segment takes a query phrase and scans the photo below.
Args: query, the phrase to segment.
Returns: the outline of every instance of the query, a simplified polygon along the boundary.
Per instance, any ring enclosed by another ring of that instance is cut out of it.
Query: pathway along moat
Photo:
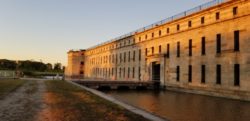
[[[166,118],[172,121],[250,121],[250,102],[234,100],[207,96],[192,94],[179,92],[167,91],[156,92],[152,91],[137,91],[132,90],[128,91],[112,91],[104,92],[129,104],[133,105],[155,114]]]

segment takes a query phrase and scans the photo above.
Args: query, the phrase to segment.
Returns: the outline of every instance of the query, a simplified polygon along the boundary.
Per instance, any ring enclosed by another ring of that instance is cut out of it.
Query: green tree
[[[47,67],[47,71],[49,71],[53,70],[53,65],[51,63],[47,63],[46,65]]]
[[[54,70],[57,71],[62,71],[62,64],[60,63],[55,63],[54,66]]]
[[[13,61],[5,59],[0,59],[0,69],[3,70],[15,70],[17,65],[16,61]]]
[[[47,65],[41,62],[31,61],[27,60],[29,61],[19,61],[18,65],[18,69],[24,71],[39,71],[43,72],[47,70]]]

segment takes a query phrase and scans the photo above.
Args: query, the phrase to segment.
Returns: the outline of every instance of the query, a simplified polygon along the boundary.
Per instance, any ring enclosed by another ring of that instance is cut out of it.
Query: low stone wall
[[[71,81],[66,81],[68,82],[79,87],[84,89],[102,98],[107,100],[124,108],[138,115],[140,115],[149,120],[156,121],[169,121],[166,119],[161,117],[150,113],[146,111],[135,107],[125,103],[119,100],[114,98],[99,91],[89,88],[86,87],[82,85],[80,85]]]
[[[15,71],[10,71],[0,70],[0,78],[14,78],[15,76]]]
[[[170,85],[166,87],[167,90],[183,92],[191,93],[195,94],[199,94],[203,95],[219,97],[231,99],[233,99],[245,101],[250,101],[250,92],[244,91],[237,90],[239,91],[234,90],[226,89],[228,90],[223,89],[211,88],[205,88],[193,87],[189,86],[191,87],[183,87]]]

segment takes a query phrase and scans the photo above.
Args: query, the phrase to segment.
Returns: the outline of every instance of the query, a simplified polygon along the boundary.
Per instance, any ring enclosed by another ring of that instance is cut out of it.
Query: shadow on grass
[[[47,103],[47,108],[44,110],[42,115],[48,119],[53,120],[58,120],[91,121],[142,121],[146,121],[147,119],[128,111],[125,109],[119,106],[101,98],[89,92],[78,87],[68,83],[64,81],[47,81],[45,82],[48,92],[44,95],[45,101],[46,105]]]

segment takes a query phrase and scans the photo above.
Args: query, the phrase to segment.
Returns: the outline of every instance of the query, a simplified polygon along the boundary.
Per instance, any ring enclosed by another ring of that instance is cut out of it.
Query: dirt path
[[[0,121],[31,121],[35,120],[37,114],[43,107],[44,106],[43,101],[43,95],[46,90],[45,89],[44,81],[42,80],[28,80],[25,84],[14,92],[6,96],[4,99],[0,100]]]
[[[90,93],[82,89],[64,81],[49,81],[34,79],[29,79],[20,87],[16,90],[0,100],[0,121],[101,121],[135,121],[133,120],[142,121],[147,121],[146,119],[129,111],[122,108],[121,107]]]

